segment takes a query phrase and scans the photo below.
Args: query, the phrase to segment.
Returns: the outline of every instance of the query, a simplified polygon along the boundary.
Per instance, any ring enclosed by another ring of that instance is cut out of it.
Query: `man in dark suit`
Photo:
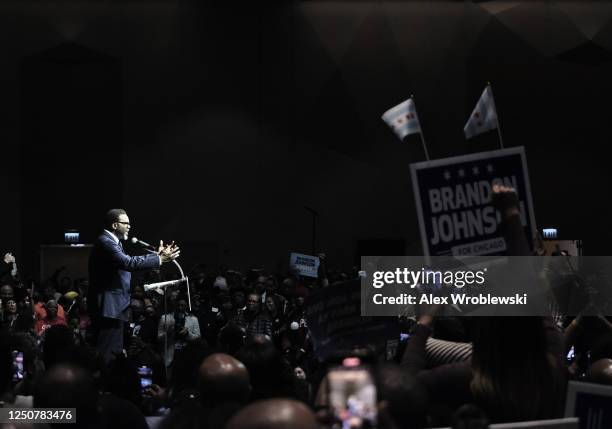
[[[92,319],[92,323],[96,337],[96,346],[106,364],[123,350],[123,323],[128,320],[128,311],[130,303],[130,288],[131,272],[159,268],[162,264],[176,259],[180,253],[179,248],[173,244],[165,246],[161,241],[158,251],[144,256],[129,256],[124,251],[120,240],[127,240],[130,229],[130,221],[124,209],[111,209],[106,216],[106,226],[103,232],[95,241],[89,260],[89,277],[88,306]]]

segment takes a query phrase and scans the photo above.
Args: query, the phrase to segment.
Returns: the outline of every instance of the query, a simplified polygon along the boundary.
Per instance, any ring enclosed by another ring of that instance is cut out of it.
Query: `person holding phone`
[[[197,318],[187,311],[187,300],[183,297],[178,297],[176,305],[176,312],[165,314],[161,316],[158,327],[158,340],[160,344],[164,344],[164,338],[167,334],[167,347],[165,355],[165,360],[166,366],[171,366],[175,353],[180,351],[189,343],[197,340],[201,338],[199,323]]]
[[[342,365],[331,369],[327,375],[329,406],[331,412],[336,422],[340,422],[342,429],[357,428],[372,428],[376,426],[377,416],[377,396],[375,383],[369,369],[361,364],[359,358],[347,358]]]

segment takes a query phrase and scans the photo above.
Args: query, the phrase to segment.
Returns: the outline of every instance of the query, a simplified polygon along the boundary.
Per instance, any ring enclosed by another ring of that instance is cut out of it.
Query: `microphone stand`
[[[188,304],[190,313],[192,311],[190,293],[189,279],[184,274],[183,270],[178,262],[174,259],[172,261],[178,269],[181,275],[181,280],[185,280],[187,288]]]
[[[178,262],[174,259],[172,261],[177,268],[181,276],[180,279],[149,284],[145,284],[143,287],[145,291],[163,289],[164,294],[164,326],[165,330],[164,341],[164,369],[167,377],[167,370],[168,344],[168,330],[167,317],[168,313],[167,304],[167,295],[166,291],[167,287],[178,285],[184,281],[187,286],[188,303],[190,313],[192,310],[191,305],[189,281],[188,277],[185,276],[182,268]],[[153,254],[153,253],[158,254],[153,250],[144,248],[146,252]]]

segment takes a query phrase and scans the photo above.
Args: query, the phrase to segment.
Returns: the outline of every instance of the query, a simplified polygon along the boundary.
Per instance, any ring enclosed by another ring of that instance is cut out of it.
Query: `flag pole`
[[[497,119],[497,128],[500,145],[500,149],[504,149],[503,141],[501,132],[501,128],[498,111],[496,105],[494,97],[493,92],[492,86],[490,82],[487,82],[487,85],[490,89],[491,93],[491,97],[493,101],[494,106]]]
[[[431,161],[430,160],[429,156],[424,137],[420,121],[416,107],[416,103],[414,103],[415,113],[416,118],[419,125],[419,133],[426,158],[427,161]],[[412,94],[410,98],[414,100],[414,96]]]

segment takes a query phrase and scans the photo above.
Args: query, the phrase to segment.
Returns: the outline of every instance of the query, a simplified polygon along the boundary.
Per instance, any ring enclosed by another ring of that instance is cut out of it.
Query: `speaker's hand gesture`
[[[164,245],[163,240],[160,240],[160,244],[158,250],[158,254],[160,257],[162,263],[164,263],[172,261],[179,257],[180,253],[179,247],[172,241],[169,245]]]

